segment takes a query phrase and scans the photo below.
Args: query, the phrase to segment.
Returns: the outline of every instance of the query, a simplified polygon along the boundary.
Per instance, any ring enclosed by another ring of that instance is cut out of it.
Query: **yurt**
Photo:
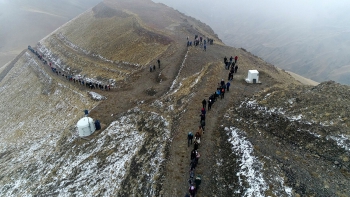
[[[244,80],[248,83],[261,83],[259,80],[259,72],[256,70],[248,70],[248,75],[246,79]]]
[[[77,125],[79,136],[82,137],[90,136],[96,130],[95,126],[94,121],[92,118],[88,117],[84,117],[78,121]]]

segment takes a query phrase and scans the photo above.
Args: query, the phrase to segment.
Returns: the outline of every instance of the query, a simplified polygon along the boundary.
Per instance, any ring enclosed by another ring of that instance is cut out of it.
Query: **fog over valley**
[[[281,68],[291,71],[320,82],[327,80],[334,80],[341,83],[350,84],[350,79],[347,77],[350,73],[350,56],[347,54],[350,49],[350,14],[348,11],[350,8],[350,1],[313,0],[311,1],[284,1],[272,0],[264,1],[250,0],[246,1],[228,0],[215,1],[201,0],[188,1],[154,0],[156,2],[160,2],[172,7],[186,14],[194,17],[211,26],[214,30],[225,43],[232,46],[244,48],[267,61]]]
[[[14,58],[24,49],[29,45],[34,45],[41,39],[53,31],[57,28],[86,10],[94,6],[102,0],[64,0],[56,1],[34,0],[29,1],[11,0],[0,0],[0,67],[1,67]]]

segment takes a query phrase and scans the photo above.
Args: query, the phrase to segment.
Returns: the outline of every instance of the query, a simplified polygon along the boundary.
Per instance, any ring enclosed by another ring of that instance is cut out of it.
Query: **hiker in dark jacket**
[[[220,83],[220,88],[224,86],[225,84],[224,79],[222,79]]]
[[[157,60],[158,64],[158,65],[160,69],[160,60],[159,59]]]
[[[156,70],[156,66],[154,64],[153,66],[153,70],[155,71]]]
[[[196,149],[193,149],[191,152],[191,158],[190,156],[191,160],[191,161],[195,159],[196,157]]]
[[[208,112],[211,108],[212,104],[212,100],[210,99],[209,98],[208,105]]]
[[[199,146],[198,142],[196,141],[194,141],[194,150],[197,150]]]
[[[215,97],[215,101],[219,98],[220,94],[220,89],[218,90],[216,90]]]
[[[205,99],[202,101],[202,106],[205,110],[206,106],[207,103]]]
[[[227,82],[226,87],[227,91],[229,91],[230,83],[231,82]]]
[[[201,120],[201,127],[203,131],[203,135],[204,134],[205,128],[205,121],[203,120]]]
[[[236,64],[235,69],[235,73],[237,73],[238,67]]]
[[[201,120],[204,120],[205,122],[205,115],[203,114],[200,115]]]
[[[188,145],[189,147],[191,143],[192,145],[193,136],[192,132],[189,132],[188,135]]]

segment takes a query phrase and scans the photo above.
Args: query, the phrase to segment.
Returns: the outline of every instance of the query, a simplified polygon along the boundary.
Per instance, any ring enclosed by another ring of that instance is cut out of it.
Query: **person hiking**
[[[196,157],[196,149],[193,149],[191,152],[190,159],[191,157],[191,161],[195,159]]]
[[[197,150],[196,155],[195,161],[197,165],[199,163],[199,159],[201,155],[200,154]]]
[[[197,150],[199,146],[198,142],[196,141],[194,141],[194,150]]]
[[[231,55],[230,60],[230,66],[232,64],[233,58]]]
[[[226,66],[227,59],[226,55],[224,58],[224,62]]]
[[[201,136],[204,134],[202,127],[201,126],[201,125],[198,127],[197,133],[198,131]]]
[[[189,188],[189,192],[192,197],[195,197],[196,193],[196,189],[194,185],[191,185]]]
[[[206,44],[204,44],[204,51],[206,51]]]
[[[227,82],[226,85],[227,92],[228,90],[229,92],[229,88],[231,84],[229,83],[231,82]]]
[[[150,66],[150,72],[152,72],[152,66]]]
[[[235,64],[235,62],[232,62],[231,67],[231,69],[234,68]]]
[[[200,115],[201,120],[205,120],[205,115],[203,114]]]
[[[196,141],[199,145],[200,144],[201,136],[198,131],[197,131],[195,135],[195,143]]]
[[[225,88],[224,87],[220,90],[220,95],[222,100],[224,97],[225,92]]]
[[[153,66],[153,70],[155,71],[156,70],[156,66],[154,64]]]
[[[203,135],[204,134],[205,128],[205,121],[203,120],[201,120],[201,127],[203,131]]]
[[[189,132],[188,135],[188,147],[189,147],[191,143],[192,145],[193,136],[192,132]]]
[[[201,114],[204,114],[205,116],[206,112],[205,108],[202,108],[201,110]]]
[[[217,100],[220,95],[220,89],[218,89],[215,94],[215,102]]]
[[[157,63],[158,61],[159,70],[160,68],[160,60],[158,58]]]
[[[228,70],[229,70],[230,62],[226,62],[225,69]]]
[[[237,63],[238,57],[236,55],[235,57],[234,60],[235,58],[235,63]]]
[[[210,99],[209,98],[208,105],[208,112],[211,108],[212,104],[212,100]]]
[[[224,79],[222,79],[220,83],[220,88],[224,85],[225,85]]]
[[[202,106],[205,110],[206,106],[207,103],[205,98],[202,102]]]
[[[235,73],[237,73],[238,68],[237,64],[234,69],[235,69]]]

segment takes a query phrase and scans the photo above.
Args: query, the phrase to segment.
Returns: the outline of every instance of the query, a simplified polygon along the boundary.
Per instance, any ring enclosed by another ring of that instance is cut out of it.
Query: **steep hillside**
[[[161,4],[143,0],[106,0],[60,28],[40,41],[32,50],[26,50],[12,64],[1,71],[0,92],[1,131],[0,170],[0,196],[183,196],[188,192],[190,173],[190,155],[193,145],[188,145],[187,134],[198,130],[203,99],[208,99],[222,79],[227,81],[228,73],[223,64],[223,57],[238,56],[238,72],[234,74],[230,89],[222,99],[218,98],[206,114],[205,127],[198,150],[201,156],[194,171],[195,177],[199,176],[203,179],[195,196],[349,196],[349,168],[348,94],[348,87],[331,82],[322,83],[316,86],[307,86],[296,80],[288,73],[269,64],[245,50],[225,46],[208,26]],[[83,109],[88,109],[92,118],[100,120],[103,128],[87,138],[78,138],[75,124],[83,114]],[[187,35],[192,42],[194,35],[214,39],[213,45],[187,46]],[[245,79],[250,69],[258,70],[261,84],[246,84]]]

